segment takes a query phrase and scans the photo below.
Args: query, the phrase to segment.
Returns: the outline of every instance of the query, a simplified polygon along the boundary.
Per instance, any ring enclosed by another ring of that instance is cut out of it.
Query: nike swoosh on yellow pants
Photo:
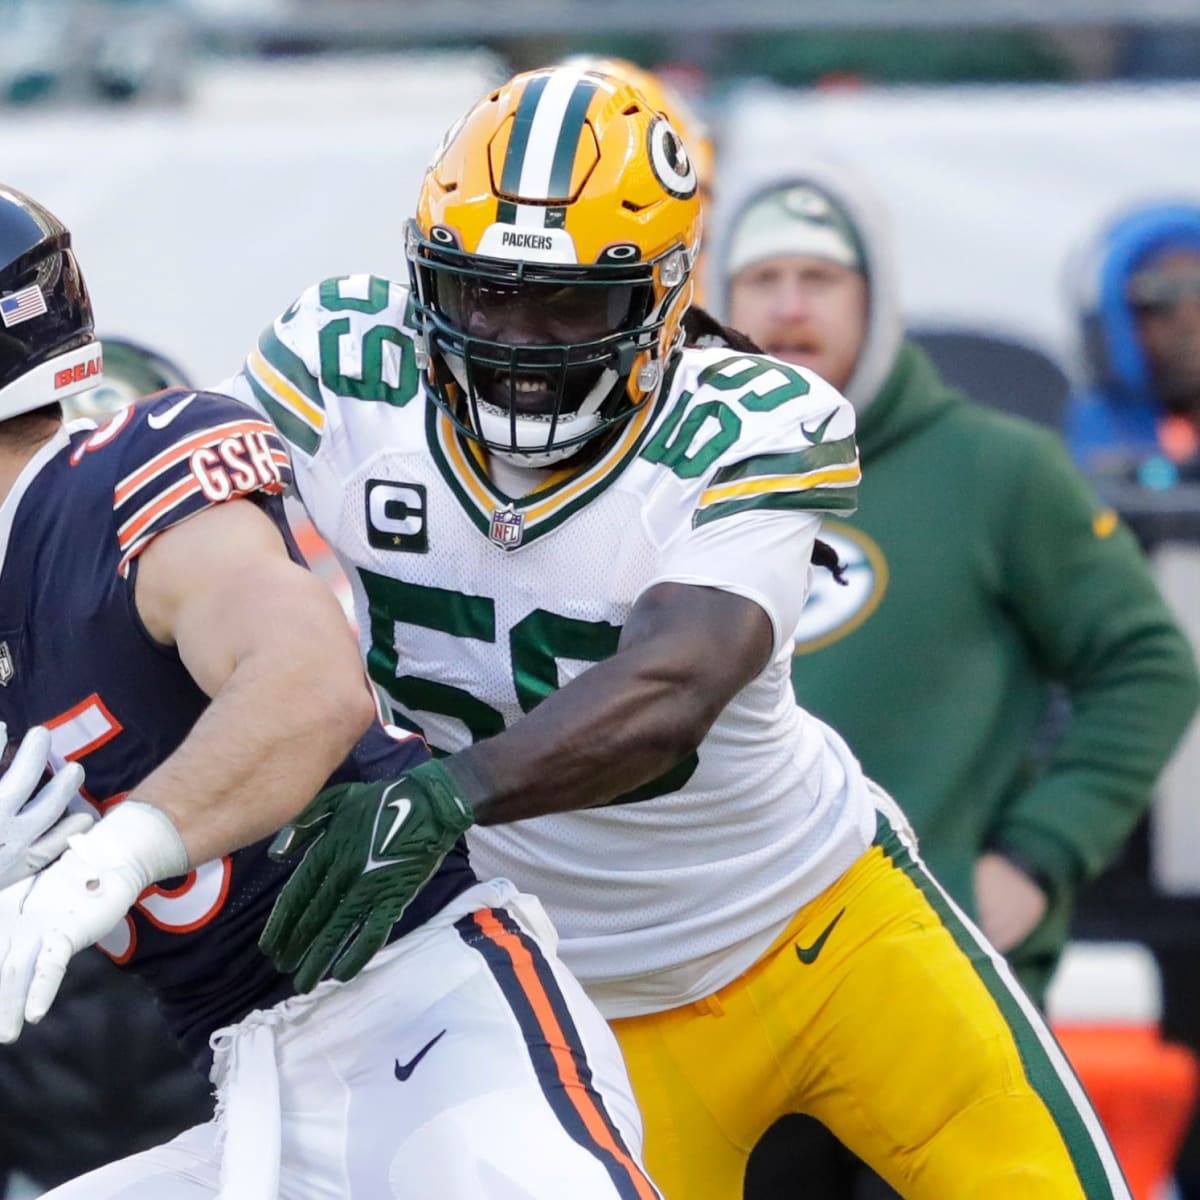
[[[1000,957],[925,870],[911,841],[881,816],[874,845],[838,882],[800,911],[770,951],[742,976],[698,1004],[614,1022],[646,1124],[645,1162],[667,1200],[741,1200],[748,1153],[777,1118],[790,1112],[809,1112],[910,1200],[1128,1200],[1130,1193],[1091,1106],[1049,1030]]]

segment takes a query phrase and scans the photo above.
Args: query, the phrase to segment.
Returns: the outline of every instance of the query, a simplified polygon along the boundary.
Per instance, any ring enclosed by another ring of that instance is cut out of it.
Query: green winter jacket
[[[900,801],[918,832],[925,860],[951,894],[973,914],[972,863],[986,849],[1006,851],[1051,891],[1051,906],[1041,925],[1009,956],[1025,985],[1039,1001],[1067,934],[1074,892],[1108,863],[1147,806],[1154,780],[1198,705],[1195,657],[1166,609],[1133,536],[1098,502],[1051,432],[975,405],[943,384],[923,352],[905,341],[880,392],[860,411],[858,437],[863,468],[859,513],[846,522],[826,521],[826,533],[848,565],[849,587],[818,583],[800,628],[792,675],[798,701],[846,736],[868,772]],[[1070,714],[1052,747],[1037,753],[1051,683],[1060,683],[1070,700]]]

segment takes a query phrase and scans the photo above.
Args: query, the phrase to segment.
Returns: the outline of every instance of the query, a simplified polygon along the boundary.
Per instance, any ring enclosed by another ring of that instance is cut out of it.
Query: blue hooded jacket
[[[1138,338],[1135,317],[1125,297],[1130,276],[1164,251],[1177,249],[1200,250],[1200,204],[1158,203],[1132,210],[1107,227],[1092,256],[1092,277],[1083,282],[1090,295],[1082,310],[1084,346],[1093,386],[1073,398],[1068,416],[1066,439],[1077,462],[1089,472],[1103,471],[1105,461],[1123,460],[1130,465],[1158,453],[1157,423],[1164,410],[1154,391],[1147,362]]]

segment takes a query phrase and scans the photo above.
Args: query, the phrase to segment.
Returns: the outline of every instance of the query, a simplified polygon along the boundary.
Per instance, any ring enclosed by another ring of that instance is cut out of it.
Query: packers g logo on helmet
[[[478,103],[445,139],[423,182],[416,219],[409,224],[408,252],[418,330],[424,337],[427,381],[432,395],[462,431],[492,452],[524,466],[559,462],[629,417],[658,391],[666,365],[682,341],[681,322],[692,296],[691,274],[701,235],[696,171],[676,130],[633,86],[600,72],[560,66],[522,74]]]
[[[660,118],[651,127],[649,137],[650,160],[656,176],[670,194],[681,199],[687,199],[695,195],[698,189],[697,173],[680,136],[665,118]]]

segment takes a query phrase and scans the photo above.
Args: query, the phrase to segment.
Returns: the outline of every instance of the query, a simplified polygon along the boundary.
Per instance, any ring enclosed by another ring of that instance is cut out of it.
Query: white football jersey
[[[472,860],[483,877],[506,877],[540,897],[561,933],[561,955],[609,1017],[662,1010],[703,997],[735,978],[761,955],[799,908],[831,884],[871,845],[874,806],[858,764],[838,736],[794,704],[790,680],[792,637],[807,590],[811,555],[822,512],[852,512],[859,472],[850,405],[820,378],[769,358],[713,348],[679,354],[658,397],[625,423],[604,456],[581,471],[542,472],[538,489],[522,496],[503,495],[480,454],[424,391],[407,314],[408,288],[375,277],[350,276],[312,287],[263,334],[238,377],[219,386],[260,409],[290,444],[298,494],[349,576],[367,668],[397,724],[420,730],[437,751],[453,751],[510,726],[557,688],[615,652],[622,625],[642,591],[665,580],[728,589],[760,604],[776,630],[774,658],[725,708],[694,755],[636,793],[606,807],[472,830]]]

